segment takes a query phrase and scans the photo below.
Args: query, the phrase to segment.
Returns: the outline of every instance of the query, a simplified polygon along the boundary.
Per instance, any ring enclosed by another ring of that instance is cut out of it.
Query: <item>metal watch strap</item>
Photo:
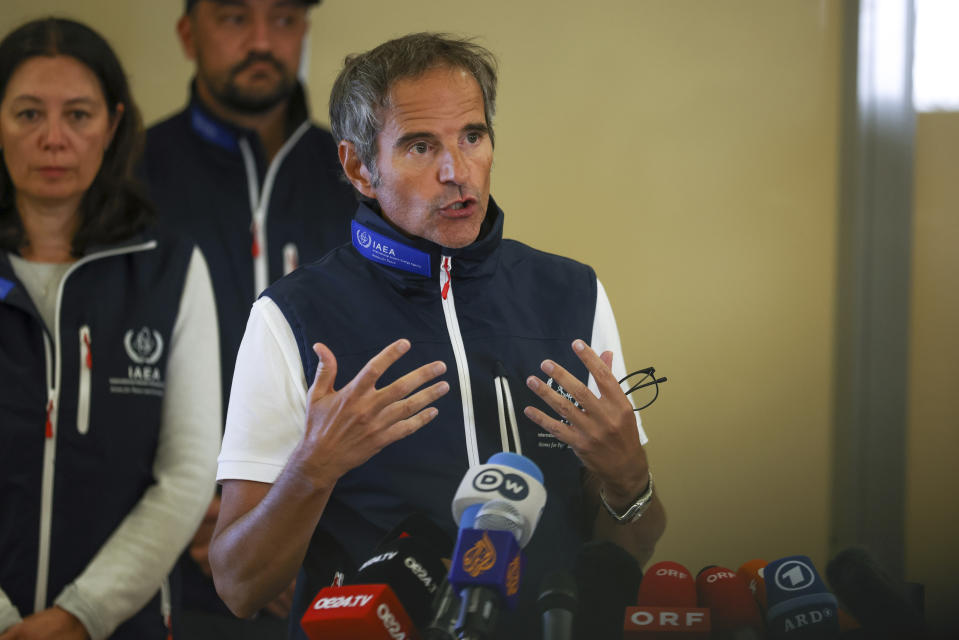
[[[648,474],[648,485],[646,489],[636,500],[632,502],[624,512],[620,514],[609,505],[606,498],[604,489],[601,486],[600,493],[601,500],[606,510],[615,521],[620,524],[629,524],[634,522],[640,518],[650,506],[653,495],[653,479],[650,471]]]

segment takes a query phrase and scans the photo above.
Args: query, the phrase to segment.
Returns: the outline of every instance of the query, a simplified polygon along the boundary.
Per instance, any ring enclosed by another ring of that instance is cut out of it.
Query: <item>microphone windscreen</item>
[[[766,589],[764,577],[764,570],[768,563],[762,559],[753,559],[740,566],[737,572],[744,580],[760,608],[761,613],[765,614],[767,608],[766,593]]]
[[[540,591],[537,601],[537,608],[540,615],[547,611],[559,609],[575,612],[578,605],[578,592],[574,578],[570,572],[563,570],[557,570],[546,575],[542,582]]]
[[[623,633],[623,619],[625,608],[635,602],[642,578],[642,572],[636,559],[620,546],[608,541],[594,541],[586,544],[580,549],[576,559],[573,572],[579,599],[579,607],[574,622],[575,637],[582,640],[621,640]]]
[[[492,456],[487,463],[469,468],[458,486],[452,502],[453,519],[461,529],[475,527],[474,522],[477,512],[485,504],[494,500],[507,501],[515,507],[527,523],[523,528],[525,539],[521,541],[521,547],[525,545],[537,525],[546,503],[546,492],[541,471],[532,460],[513,453],[499,453]]]
[[[414,512],[402,520],[387,533],[376,547],[377,551],[397,539],[411,537],[423,543],[441,557],[449,557],[452,552],[454,541],[447,533],[428,516],[421,512]]]
[[[455,630],[460,608],[460,599],[456,590],[447,578],[442,584],[433,600],[431,608],[431,618],[429,624],[423,628],[423,640],[455,640],[457,634]]]
[[[571,573],[565,570],[557,570],[546,575],[542,582],[539,595],[537,599],[537,610],[541,623],[542,637],[546,640],[573,640],[575,619],[578,603],[578,597],[576,585]]]
[[[525,564],[518,542],[511,532],[503,531],[467,528],[460,530],[448,576],[449,580],[465,599],[462,590],[474,587],[485,587],[492,592],[496,592],[505,604],[512,609],[518,601],[519,587]]]
[[[320,591],[299,622],[309,640],[325,640],[333,637],[339,640],[395,640],[399,638],[416,638],[416,629],[404,608],[388,585],[382,584],[367,584],[325,588]]]
[[[672,561],[662,561],[648,567],[639,588],[636,604],[642,607],[697,607],[696,585],[690,572],[682,564]]]
[[[887,638],[896,637],[921,637],[925,632],[923,615],[910,601],[906,595],[904,585],[897,584],[875,561],[865,549],[855,547],[844,550],[837,554],[827,566],[827,577],[838,599],[865,629],[877,637]]]
[[[390,586],[417,627],[426,624],[429,620],[432,601],[445,576],[446,568],[438,554],[418,538],[408,537],[394,539],[390,544],[380,548],[378,554],[366,562],[354,576],[346,582],[351,585],[370,584],[385,584]]]
[[[758,605],[742,577],[728,569],[714,566],[700,572],[696,580],[699,606],[711,609],[711,623],[713,632],[732,631],[751,629],[760,634],[764,633],[765,626],[762,620]]]
[[[838,637],[839,631],[837,600],[834,595],[828,591],[810,559],[805,556],[800,555],[782,558],[769,563],[764,571],[768,608],[766,613],[769,638],[799,640],[805,638],[825,639]]]

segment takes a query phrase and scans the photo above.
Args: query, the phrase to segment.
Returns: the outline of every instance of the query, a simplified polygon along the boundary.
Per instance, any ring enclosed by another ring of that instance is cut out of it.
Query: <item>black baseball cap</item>
[[[185,0],[185,12],[189,12],[192,8],[199,0]],[[314,5],[319,4],[322,0],[298,0],[301,4],[308,5]],[[212,0],[213,2],[218,1],[216,0]]]

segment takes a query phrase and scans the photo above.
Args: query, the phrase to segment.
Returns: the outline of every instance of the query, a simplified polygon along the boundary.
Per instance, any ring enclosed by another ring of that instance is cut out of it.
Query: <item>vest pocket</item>
[[[89,429],[90,399],[91,387],[92,360],[91,341],[89,325],[82,325],[79,332],[79,349],[80,353],[78,401],[77,410],[77,429],[80,434],[86,434]]]

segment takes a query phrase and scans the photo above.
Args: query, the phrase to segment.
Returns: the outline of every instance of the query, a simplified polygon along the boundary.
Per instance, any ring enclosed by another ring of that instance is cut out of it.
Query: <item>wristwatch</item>
[[[612,518],[619,524],[629,524],[634,522],[640,518],[650,506],[653,495],[653,479],[650,471],[648,474],[648,485],[644,492],[634,501],[631,503],[623,513],[619,513],[610,506],[606,499],[604,488],[600,488],[600,497],[605,508]]]

